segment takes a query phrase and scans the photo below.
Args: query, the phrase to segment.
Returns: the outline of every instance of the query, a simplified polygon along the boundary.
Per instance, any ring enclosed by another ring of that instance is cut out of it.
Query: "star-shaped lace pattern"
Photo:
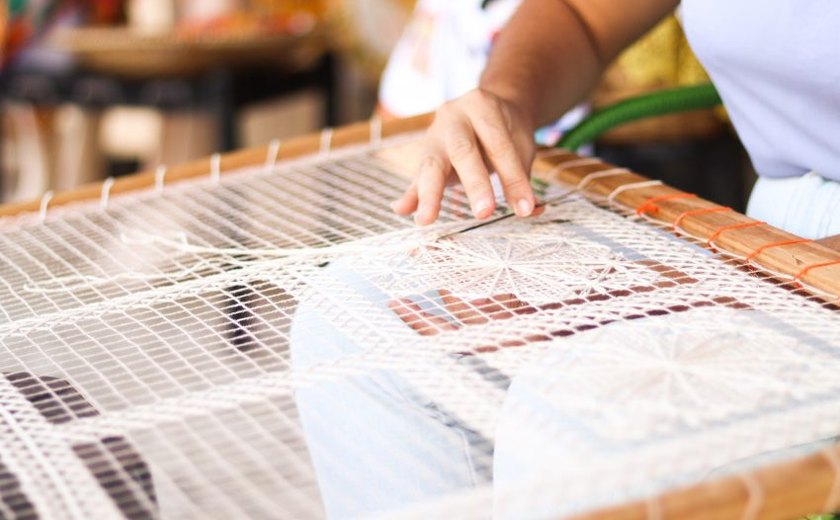
[[[408,254],[386,256],[373,262],[377,284],[394,296],[420,294],[430,290],[446,290],[464,299],[485,298],[506,294],[511,294],[532,304],[559,302],[569,299],[652,283],[658,278],[657,274],[639,263],[628,260],[605,245],[575,234],[567,226],[552,224],[524,228],[513,222],[511,226],[497,225],[460,234],[417,249]]]
[[[755,318],[752,311],[728,309],[709,309],[614,324],[577,336],[573,347],[551,361],[546,360],[536,369],[542,376],[531,379],[537,383],[539,393],[558,413],[581,423],[599,438],[638,440],[688,429],[695,430],[713,423],[770,410],[783,411],[808,398],[837,388],[838,360],[813,348],[800,339],[789,335]],[[553,375],[546,378],[546,369]]]

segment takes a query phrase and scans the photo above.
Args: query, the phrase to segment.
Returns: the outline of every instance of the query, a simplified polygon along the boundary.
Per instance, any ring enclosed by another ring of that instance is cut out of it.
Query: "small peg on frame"
[[[378,115],[374,115],[369,121],[369,125],[370,145],[375,148],[379,148],[381,146],[382,136],[382,120]]]
[[[825,503],[821,512],[830,513],[836,512],[840,506],[840,455],[838,455],[836,446],[828,446],[821,452],[829,463],[832,469],[833,479],[832,484],[827,497]]]
[[[102,186],[100,200],[100,208],[102,211],[106,211],[108,207],[110,195],[110,192],[115,180],[113,177],[109,177],[103,182]]]
[[[624,192],[636,189],[641,189],[651,187],[659,186],[664,183],[660,180],[653,180],[649,181],[644,181],[626,184],[619,186],[610,193],[607,198],[610,204],[614,204],[617,196]]]
[[[41,223],[45,222],[47,217],[48,207],[53,197],[54,193],[52,190],[50,190],[44,193],[40,201],[39,216]]]
[[[747,504],[742,515],[742,520],[756,520],[760,514],[765,502],[765,494],[761,485],[755,475],[751,473],[738,475],[746,489],[748,494]]]
[[[328,127],[322,130],[321,134],[320,145],[320,150],[319,155],[322,157],[326,157],[330,154],[333,134],[333,129]]]
[[[211,179],[214,184],[218,185],[220,181],[221,171],[221,155],[218,153],[214,153],[211,157],[210,161],[211,171]]]
[[[632,173],[629,169],[616,167],[605,170],[593,172],[588,174],[580,180],[576,186],[578,190],[583,190],[592,182],[598,179],[603,178]]]
[[[155,175],[155,190],[157,194],[162,194],[164,187],[165,177],[167,170],[166,165],[160,165],[156,168]]]
[[[265,163],[265,167],[266,173],[271,173],[275,166],[278,158],[281,145],[281,141],[278,139],[273,139],[269,144],[266,157]]]

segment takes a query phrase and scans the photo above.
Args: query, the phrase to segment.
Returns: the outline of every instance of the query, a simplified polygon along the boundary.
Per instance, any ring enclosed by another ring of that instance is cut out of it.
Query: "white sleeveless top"
[[[786,177],[799,176],[813,170],[825,178],[840,181],[840,0],[683,0],[682,7],[686,32],[693,49],[706,67],[721,95],[733,122],[759,174],[768,177]]]
[[[380,82],[379,97],[380,109],[386,114],[399,117],[404,117],[436,110],[442,103],[459,96],[476,87],[485,66],[495,38],[518,7],[521,0],[495,0],[486,4],[481,0],[418,0],[411,21],[392,52]],[[546,144],[553,144],[563,132],[578,123],[586,111],[585,107],[579,106],[573,109],[555,124],[537,132],[537,141]]]

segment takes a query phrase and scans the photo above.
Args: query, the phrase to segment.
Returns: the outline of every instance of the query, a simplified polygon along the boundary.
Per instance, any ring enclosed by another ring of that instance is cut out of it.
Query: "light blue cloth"
[[[326,373],[320,381],[297,387],[295,399],[325,509],[329,518],[358,518],[391,512],[454,492],[471,488],[490,479],[489,471],[475,462],[477,453],[487,449],[474,434],[428,399],[421,395],[395,369],[366,369],[354,374],[328,370],[330,365],[363,354],[366,348],[350,339],[335,323],[334,309],[305,297],[298,305],[290,333],[290,350],[293,370],[300,373],[321,366],[327,366]],[[332,281],[321,291],[332,291],[329,286],[344,287],[363,297],[372,309],[360,309],[360,313],[384,311],[379,316],[389,316],[395,325],[408,328],[387,306],[388,297],[362,276],[340,262],[335,262],[324,271]],[[487,459],[490,455],[484,452],[482,458]]]
[[[825,178],[840,181],[840,0],[686,0],[682,2],[684,23],[689,41],[719,90],[733,123],[759,174],[768,177],[794,177],[816,170]]]

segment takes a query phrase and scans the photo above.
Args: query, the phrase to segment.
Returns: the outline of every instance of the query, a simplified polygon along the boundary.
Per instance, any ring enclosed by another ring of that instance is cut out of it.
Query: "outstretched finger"
[[[449,158],[467,194],[473,214],[476,218],[483,219],[489,217],[495,209],[495,199],[487,168],[484,161],[474,130],[466,120],[459,119],[452,122],[447,133],[446,145]]]
[[[513,208],[517,215],[522,217],[531,215],[535,207],[535,198],[530,185],[528,172],[525,167],[526,158],[522,157],[520,149],[510,131],[502,113],[498,111],[489,111],[475,118],[473,126],[489,161],[498,174],[501,181],[508,204]]]
[[[447,177],[450,171],[450,167],[444,150],[433,146],[428,148],[421,164],[419,173],[416,180],[417,188],[417,212],[415,216],[415,222],[419,225],[427,225],[433,223],[437,218],[439,214]]]
[[[392,202],[391,205],[392,210],[397,214],[401,216],[407,216],[416,210],[418,205],[418,200],[417,180],[415,179],[412,183],[400,197]]]

